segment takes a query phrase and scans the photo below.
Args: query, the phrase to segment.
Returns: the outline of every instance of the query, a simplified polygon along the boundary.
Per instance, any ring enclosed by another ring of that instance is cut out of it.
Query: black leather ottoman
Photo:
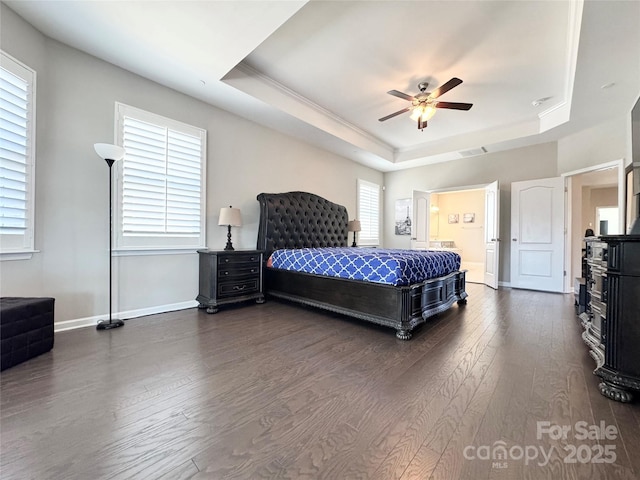
[[[0,370],[3,370],[46,352],[52,349],[54,342],[54,298],[2,297],[0,301],[0,351],[1,361]]]

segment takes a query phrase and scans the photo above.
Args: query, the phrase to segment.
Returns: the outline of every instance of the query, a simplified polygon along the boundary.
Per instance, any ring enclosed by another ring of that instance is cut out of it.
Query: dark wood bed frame
[[[272,296],[331,311],[394,328],[398,339],[409,340],[415,327],[431,317],[448,309],[456,302],[461,305],[466,304],[465,271],[457,271],[445,276],[408,286],[394,286],[276,269],[265,267],[264,272],[264,288],[266,294]],[[313,194],[304,192],[290,192],[276,194],[262,193],[257,196],[260,206],[260,218],[257,248],[264,251],[265,261],[274,250],[284,248],[329,247],[348,246],[348,216],[346,208]]]

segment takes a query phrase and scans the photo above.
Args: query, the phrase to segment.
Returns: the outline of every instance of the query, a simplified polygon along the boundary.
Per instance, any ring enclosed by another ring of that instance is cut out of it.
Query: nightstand
[[[262,280],[262,251],[256,250],[230,250],[226,251],[198,250],[199,256],[199,295],[195,298],[199,303],[199,308],[206,308],[207,313],[213,314],[217,312],[220,305],[255,299],[256,303],[264,303],[264,298]]]

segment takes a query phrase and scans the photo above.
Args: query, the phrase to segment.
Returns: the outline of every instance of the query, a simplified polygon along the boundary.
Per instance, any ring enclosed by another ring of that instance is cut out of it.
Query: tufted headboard
[[[276,194],[262,193],[257,196],[260,206],[260,218],[258,234],[257,248],[265,251],[265,260],[274,250],[284,248],[329,247],[347,246],[348,238],[348,215],[346,207],[331,202],[317,195],[305,192],[290,192]]]

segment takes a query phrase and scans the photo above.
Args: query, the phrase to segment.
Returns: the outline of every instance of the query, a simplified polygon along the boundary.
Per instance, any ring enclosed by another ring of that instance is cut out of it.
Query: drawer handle
[[[251,273],[257,273],[257,269],[251,269]]]
[[[242,285],[242,286],[235,285],[233,288],[234,290],[239,291],[244,290],[246,287],[246,285]]]
[[[229,273],[230,272],[226,271],[225,270],[224,275],[228,275]]]
[[[256,259],[256,258],[252,256],[251,258],[250,256],[250,260],[252,261],[255,261]]]
[[[224,259],[225,263],[228,263],[230,261],[228,260],[230,259],[226,258]]]

